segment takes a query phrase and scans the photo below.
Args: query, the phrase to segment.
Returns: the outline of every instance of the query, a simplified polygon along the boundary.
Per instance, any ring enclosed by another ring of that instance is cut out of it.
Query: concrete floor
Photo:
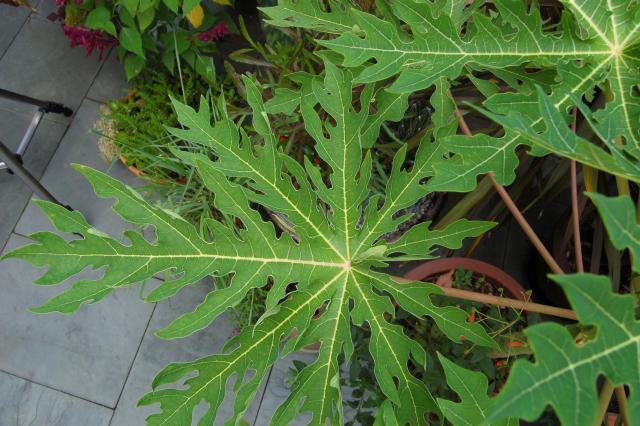
[[[219,350],[231,333],[232,325],[225,319],[186,339],[168,342],[157,339],[152,333],[201,302],[210,286],[207,282],[186,288],[172,300],[154,305],[141,302],[137,288],[119,291],[96,305],[84,306],[74,315],[37,315],[26,311],[57,293],[57,289],[31,285],[41,272],[19,260],[7,260],[0,265],[0,425],[140,425],[157,407],[136,408],[137,399],[149,391],[152,378],[169,362],[192,360]],[[34,97],[62,102],[75,110],[71,118],[48,114],[43,120],[25,156],[25,164],[60,201],[82,212],[94,226],[114,236],[125,226],[108,207],[109,201],[96,198],[85,180],[70,167],[70,163],[82,163],[104,171],[135,187],[137,182],[125,168],[119,165],[110,168],[99,159],[96,135],[89,132],[98,116],[98,107],[108,100],[122,96],[127,87],[121,67],[112,51],[103,61],[86,56],[83,48],[70,49],[60,26],[45,19],[53,8],[53,0],[42,0],[38,14],[0,4],[0,87]],[[0,172],[0,250],[5,251],[26,244],[30,233],[52,228],[32,202],[30,190],[15,176]],[[248,423],[263,425],[288,393],[290,359],[274,365],[267,383],[246,416]],[[0,99],[0,139],[11,147],[16,147],[35,109]],[[232,402],[227,400],[221,410],[228,413]],[[313,360],[313,355],[301,354],[298,359]]]

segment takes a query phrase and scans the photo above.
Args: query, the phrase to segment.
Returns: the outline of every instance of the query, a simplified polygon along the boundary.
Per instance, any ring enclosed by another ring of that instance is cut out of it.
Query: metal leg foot
[[[10,150],[0,141],[0,159],[2,159],[9,170],[18,177],[39,197],[43,199],[63,206],[70,209],[70,207],[62,205],[31,173],[23,167],[22,163],[19,157]]]

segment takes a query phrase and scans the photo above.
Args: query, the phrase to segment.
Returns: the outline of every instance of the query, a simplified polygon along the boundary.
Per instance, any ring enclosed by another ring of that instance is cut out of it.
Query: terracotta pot
[[[129,165],[127,159],[122,155],[120,155],[119,158],[122,164],[133,174],[138,177],[142,176],[142,172],[137,168],[133,165]]]
[[[497,288],[503,288],[508,295],[512,298],[523,301],[530,300],[530,296],[526,295],[524,287],[511,276],[499,268],[486,262],[474,259],[462,257],[454,257],[433,260],[424,262],[411,270],[404,275],[405,279],[435,282],[438,277],[458,268],[472,272],[474,276],[483,276],[488,283]],[[512,342],[509,342],[505,346],[507,349]],[[523,316],[526,320],[526,312],[523,312]],[[503,386],[504,382],[499,385],[499,388]],[[495,362],[505,362],[500,360]]]
[[[145,176],[144,172],[143,172],[133,165],[128,163],[127,159],[124,155],[120,155],[119,158],[121,162],[131,173],[137,177],[143,178]],[[166,183],[164,180],[152,180],[150,181],[156,184],[161,185],[162,185]]]
[[[475,275],[484,276],[487,281],[496,286],[502,288],[513,298],[523,301],[527,300],[525,289],[515,279],[499,268],[485,262],[474,259],[462,257],[450,257],[424,262],[411,270],[404,275],[404,279],[423,281],[429,278],[434,278],[434,282],[437,277],[443,274],[458,268],[468,271],[472,271]]]

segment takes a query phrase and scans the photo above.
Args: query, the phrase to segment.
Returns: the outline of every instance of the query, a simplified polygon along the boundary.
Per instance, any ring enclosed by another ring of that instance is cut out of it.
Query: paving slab
[[[64,315],[56,313],[41,315],[31,313],[26,309],[38,306],[67,287],[69,282],[56,286],[39,286],[31,284],[45,271],[34,268],[21,260],[9,259],[0,263],[0,329],[0,370],[108,407],[115,407],[152,313],[153,305],[145,303],[139,298],[139,288],[135,287],[118,290],[95,305],[83,305],[74,315]],[[13,234],[7,245],[6,251],[25,245],[30,240]],[[94,271],[86,271],[81,274],[83,278],[93,277],[99,274]]]
[[[5,373],[0,372],[0,424],[5,425],[58,426],[107,426],[112,415],[112,410],[107,408],[31,382]]]
[[[36,9],[33,15],[46,19],[51,14],[58,11],[60,7],[56,5],[56,0],[36,0],[31,2],[35,9]]]
[[[96,196],[87,180],[70,165],[73,163],[83,164],[108,173],[123,182],[134,186],[139,185],[143,182],[135,177],[119,162],[112,166],[102,161],[98,148],[98,135],[90,130],[99,116],[98,110],[101,105],[97,102],[85,99],[77,112],[76,116],[46,170],[41,180],[50,192],[61,202],[68,205],[84,214],[89,223],[101,230],[115,236],[127,226],[111,209],[112,200],[101,199]],[[33,203],[30,203],[16,226],[16,233],[27,235],[37,231],[53,229],[48,220]]]
[[[159,410],[159,405],[136,407],[137,400],[151,390],[151,381],[168,363],[191,361],[217,353],[221,350],[224,344],[232,335],[233,326],[230,316],[221,316],[210,326],[186,338],[168,341],[157,338],[153,333],[162,328],[181,315],[193,309],[201,302],[213,286],[207,279],[195,285],[186,287],[172,299],[158,303],[126,384],[112,421],[111,426],[144,424],[145,418]],[[222,421],[230,417],[233,411],[232,399],[224,401],[218,412],[216,424],[222,424]],[[254,424],[262,390],[261,390],[244,417],[250,424]],[[204,415],[204,404],[196,410],[194,418]],[[226,391],[230,393],[233,387],[230,382]]]
[[[31,197],[32,192],[28,186],[22,182],[19,178],[4,171],[0,171],[0,250],[5,244]],[[25,167],[37,178],[41,176],[46,166],[57,148],[67,126],[63,124],[42,120],[23,158]],[[0,140],[9,148],[15,151],[32,117],[11,111],[0,109]]]
[[[0,4],[0,59],[2,57],[29,16],[29,11],[25,8],[18,8],[3,4]]]
[[[124,97],[131,86],[126,80],[124,72],[124,65],[118,60],[116,51],[114,48],[109,54],[98,74],[89,91],[87,97],[90,99],[105,103],[111,100],[118,99]]]
[[[73,109],[77,109],[92,83],[102,63],[95,54],[89,57],[82,47],[70,48],[68,39],[64,34],[60,25],[38,15],[32,15],[23,26],[0,61],[0,87],[12,91],[39,99],[60,102]],[[20,112],[31,112],[36,109],[28,105],[2,99],[0,103],[1,107]],[[59,114],[48,114],[44,119],[67,123],[71,120]]]

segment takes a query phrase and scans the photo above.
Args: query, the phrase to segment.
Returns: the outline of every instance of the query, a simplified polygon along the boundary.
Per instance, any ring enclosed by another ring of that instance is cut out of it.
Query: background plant
[[[220,96],[215,90],[221,90],[223,86],[209,86],[205,80],[191,68],[182,69],[177,80],[168,70],[156,67],[144,69],[140,76],[134,80],[132,90],[123,98],[111,101],[101,110],[102,117],[96,124],[95,129],[100,135],[99,144],[107,162],[121,161],[149,183],[142,190],[148,193],[149,197],[159,200],[160,204],[180,214],[194,224],[201,224],[204,218],[211,218],[216,216],[211,199],[211,194],[190,167],[172,154],[171,149],[190,146],[189,142],[177,138],[167,132],[165,126],[174,126],[178,124],[177,117],[172,107],[166,100],[168,95],[178,97],[188,104],[196,105],[203,94],[209,99]]]
[[[208,81],[213,82],[215,78],[215,70],[212,55],[216,50],[214,41],[223,37],[229,33],[230,19],[222,20],[224,15],[222,10],[206,3],[201,4],[198,0],[55,0],[60,9],[54,17],[62,20],[65,33],[70,39],[72,47],[79,45],[85,46],[88,55],[97,49],[100,55],[108,48],[118,45],[118,56],[123,62],[127,79],[130,80],[139,74],[150,61],[162,62],[173,72],[176,54],[183,61],[194,69]],[[215,3],[229,4],[223,0],[214,0]]]

